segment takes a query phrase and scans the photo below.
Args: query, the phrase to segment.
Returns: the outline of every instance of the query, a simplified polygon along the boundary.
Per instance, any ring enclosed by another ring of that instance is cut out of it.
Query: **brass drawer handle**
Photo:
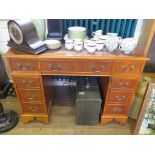
[[[27,98],[30,100],[34,100],[36,96],[37,95],[33,94],[32,97]]]
[[[124,83],[119,82],[119,84],[118,82],[119,86],[127,88],[129,84],[128,82]]]
[[[25,85],[31,85],[32,83],[31,79],[30,81],[23,80],[22,83]]]
[[[52,64],[48,64],[48,68],[52,70],[51,71],[57,72],[60,71],[62,66],[64,66],[62,64],[58,64],[56,67],[56,69],[51,69],[54,68]]]
[[[111,109],[113,110],[111,111],[117,112],[121,112],[123,110],[120,108],[116,107]]]
[[[29,110],[33,112],[34,112],[38,111],[38,107],[32,108],[30,105]]]
[[[131,71],[135,71],[136,69],[136,68],[133,64],[130,68]]]
[[[93,72],[102,72],[105,67],[103,65],[99,67],[99,70],[95,69],[98,68],[94,65],[92,65]]]
[[[127,97],[123,96],[116,96],[116,99],[119,101],[121,101],[125,99]]]
[[[121,71],[124,72],[128,72],[128,68],[124,66],[121,66]]]
[[[23,67],[22,64],[17,64],[17,68],[23,71],[28,70],[31,66],[31,64],[26,64],[26,67]]]

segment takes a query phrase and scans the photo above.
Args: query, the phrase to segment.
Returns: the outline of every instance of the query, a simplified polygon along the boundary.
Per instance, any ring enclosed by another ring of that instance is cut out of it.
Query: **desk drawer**
[[[31,59],[24,59],[20,58],[16,59],[17,58],[11,58],[10,60],[9,58],[10,66],[11,70],[14,72],[38,72],[38,65],[37,60]]]
[[[37,89],[31,90],[27,90],[19,89],[18,91],[19,97],[21,101],[31,102],[38,101],[43,101],[42,93],[41,90]]]
[[[26,113],[45,113],[46,112],[45,109],[44,104],[35,104],[25,103],[20,104],[22,105],[23,112]]]
[[[138,75],[142,72],[141,71],[143,63],[139,61],[117,61],[119,62],[115,62],[114,65],[113,70],[113,74],[118,74],[116,75],[120,74],[125,75],[129,74],[136,75],[134,74]]]
[[[39,76],[31,76],[33,77],[25,76],[15,76],[13,77],[16,84],[17,88],[26,88],[24,89],[29,88],[40,88],[40,80]]]
[[[135,88],[137,84],[137,79],[132,79],[118,78],[112,78],[111,83],[111,88],[116,89],[126,89],[124,90],[129,89],[130,90],[135,89]]]
[[[41,61],[40,59],[41,69],[43,73],[53,73],[66,72],[70,72],[74,70],[73,62],[68,60],[67,61],[65,60],[54,60],[42,59]]]
[[[104,114],[118,114],[127,115],[129,110],[128,106],[124,105],[106,105],[105,109]]]
[[[106,61],[97,61],[91,60],[85,61],[79,60],[52,60],[42,59],[40,60],[41,68],[42,72],[45,73],[55,73],[53,74],[60,73],[58,74],[65,73],[85,73],[98,74],[110,74],[112,69],[112,62]]]
[[[113,63],[109,61],[89,61],[85,62],[81,63],[83,62],[80,63],[84,65],[80,66],[83,68],[83,71],[93,73],[96,75],[97,74],[101,74],[102,76],[102,74],[106,75],[104,74],[110,75],[112,70],[112,65]]]
[[[110,90],[108,97],[108,102],[121,102],[130,103],[131,99],[132,99],[133,93],[130,91],[120,91]]]

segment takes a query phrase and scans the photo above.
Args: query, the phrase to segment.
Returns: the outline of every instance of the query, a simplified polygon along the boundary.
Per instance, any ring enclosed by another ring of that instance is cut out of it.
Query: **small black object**
[[[54,39],[62,41],[63,37],[63,20],[61,19],[48,19],[48,31],[47,38]]]
[[[2,104],[0,102],[0,133],[2,133],[6,132],[10,130],[16,126],[19,120],[18,115],[13,111],[9,111],[11,110],[7,111],[4,111],[3,108]]]
[[[44,41],[39,40],[36,29],[32,21],[30,20],[25,20],[20,19],[16,20],[9,20],[8,23],[8,29],[10,37],[10,41],[8,42],[8,46],[12,47],[19,50],[27,52],[34,55],[39,54],[47,50],[47,46],[42,42]]]

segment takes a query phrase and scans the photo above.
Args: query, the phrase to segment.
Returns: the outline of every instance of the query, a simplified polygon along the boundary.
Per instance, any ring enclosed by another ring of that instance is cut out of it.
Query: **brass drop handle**
[[[17,64],[17,66],[20,70],[22,68],[22,64]]]
[[[30,105],[29,109],[33,112],[34,112],[38,111],[38,107],[32,108]]]
[[[30,100],[34,100],[36,96],[37,95],[33,94],[32,97],[27,98]]]
[[[24,70],[24,71],[29,69],[31,66],[31,64],[26,64],[26,66],[27,67],[23,68],[22,64],[17,64],[17,66],[20,70]]]
[[[133,64],[130,68],[131,71],[135,71],[135,69],[136,69],[134,65]]]
[[[128,68],[124,66],[121,66],[121,71],[123,72],[127,72],[128,70]]]
[[[124,83],[120,83],[122,82],[118,83],[121,87],[126,87],[130,84],[128,82]]]
[[[102,72],[104,68],[104,66],[103,65],[99,67],[99,70],[96,70],[97,67],[94,65],[92,65],[92,68],[94,72]]]
[[[123,110],[120,108],[116,107],[111,109],[113,110],[111,111],[117,112],[121,112]]]
[[[31,64],[26,64],[26,68],[29,69],[31,66]]]
[[[24,85],[28,85],[32,84],[32,81],[31,80],[27,82],[28,81],[23,80],[22,82]]]
[[[121,101],[125,99],[127,97],[123,96],[116,96],[116,99],[119,101]]]
[[[53,70],[51,71],[57,72],[61,70],[62,64],[58,64],[56,67],[56,69],[52,69],[53,65],[52,64],[48,64],[48,68],[51,69]]]

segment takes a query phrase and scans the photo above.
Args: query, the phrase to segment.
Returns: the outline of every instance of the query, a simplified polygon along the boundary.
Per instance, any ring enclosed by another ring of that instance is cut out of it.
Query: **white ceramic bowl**
[[[61,42],[58,40],[46,40],[43,42],[47,45],[48,49],[57,49],[61,47]]]

